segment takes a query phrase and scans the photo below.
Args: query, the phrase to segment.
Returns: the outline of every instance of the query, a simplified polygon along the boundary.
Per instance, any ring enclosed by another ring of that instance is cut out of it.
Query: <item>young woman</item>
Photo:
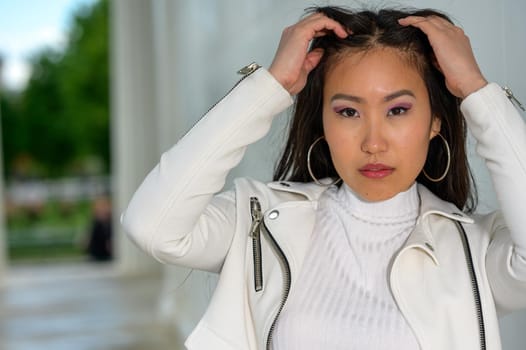
[[[303,20],[285,30],[273,62],[268,71],[254,63],[241,70],[245,78],[167,153],[139,187],[123,217],[123,224],[136,244],[161,262],[217,272],[221,275],[206,313],[185,344],[190,349],[500,349],[497,315],[526,306],[526,182],[526,126],[511,102],[512,94],[485,80],[476,63],[467,37],[441,13],[428,10],[409,13],[392,10],[354,12],[337,7],[315,8]],[[292,104],[296,95],[289,138],[275,176],[277,181],[267,184],[244,178],[237,179],[233,190],[221,193],[228,171],[239,163],[247,146],[266,135],[274,116]],[[477,140],[477,152],[486,159],[502,211],[483,216],[470,214],[475,206],[465,148],[466,122]]]

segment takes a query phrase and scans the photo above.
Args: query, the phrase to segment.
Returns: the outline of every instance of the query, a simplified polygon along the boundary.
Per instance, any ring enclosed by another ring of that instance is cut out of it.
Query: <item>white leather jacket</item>
[[[289,292],[293,288],[310,242],[318,199],[324,188],[312,183],[275,182],[267,184],[245,178],[236,179],[234,190],[221,193],[227,174],[242,159],[246,146],[266,135],[274,116],[292,104],[292,98],[265,69],[259,69],[246,77],[222,100],[209,111],[176,145],[166,152],[138,189],[122,217],[122,223],[134,242],[160,262],[181,265],[220,273],[218,284],[205,314],[186,342],[188,349],[270,349],[272,329]],[[412,233],[392,264],[389,279],[394,299],[414,332],[422,349],[500,349],[497,315],[526,306],[526,262],[521,256],[526,242],[526,125],[498,85],[490,84],[463,100],[462,110],[478,143],[477,151],[486,161],[497,191],[502,213],[468,217],[451,204],[440,200],[423,186],[418,187],[421,202],[420,215]]]

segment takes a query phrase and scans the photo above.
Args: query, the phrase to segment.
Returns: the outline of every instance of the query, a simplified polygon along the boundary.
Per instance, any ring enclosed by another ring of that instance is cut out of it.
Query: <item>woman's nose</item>
[[[364,129],[363,138],[361,146],[361,150],[366,153],[374,154],[383,152],[387,150],[388,143],[385,137],[382,126],[377,123],[369,123]]]

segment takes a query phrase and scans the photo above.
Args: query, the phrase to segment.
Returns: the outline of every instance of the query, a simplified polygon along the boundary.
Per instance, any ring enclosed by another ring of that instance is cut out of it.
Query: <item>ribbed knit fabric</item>
[[[384,202],[367,202],[360,199],[345,185],[327,190],[320,199],[312,241],[297,281],[291,288],[290,295],[280,316],[273,337],[273,350],[350,349],[401,349],[408,350],[419,349],[417,341],[394,301],[388,282],[388,272],[393,257],[402,246],[416,222],[419,209],[419,198],[416,185]]]

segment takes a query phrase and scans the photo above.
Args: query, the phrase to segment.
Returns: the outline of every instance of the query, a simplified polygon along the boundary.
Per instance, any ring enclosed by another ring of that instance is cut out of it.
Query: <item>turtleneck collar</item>
[[[420,203],[416,182],[407,190],[399,193],[393,197],[384,201],[370,202],[361,198],[351,189],[345,183],[338,189],[333,190],[330,196],[348,212],[356,218],[364,221],[378,224],[385,223],[394,224],[398,222],[403,222],[414,219],[418,216]]]

